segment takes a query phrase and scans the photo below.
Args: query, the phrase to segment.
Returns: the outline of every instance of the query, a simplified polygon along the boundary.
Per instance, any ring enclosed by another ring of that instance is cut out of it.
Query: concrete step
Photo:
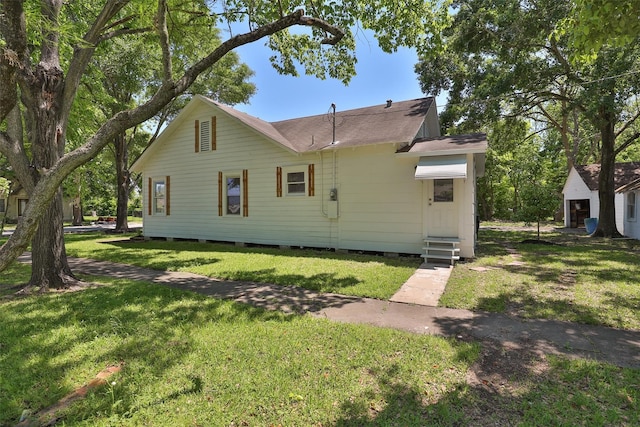
[[[452,256],[450,255],[430,254],[422,254],[421,257],[427,259],[431,258],[432,259],[443,259],[454,260],[456,261],[460,259],[460,257],[456,255]]]

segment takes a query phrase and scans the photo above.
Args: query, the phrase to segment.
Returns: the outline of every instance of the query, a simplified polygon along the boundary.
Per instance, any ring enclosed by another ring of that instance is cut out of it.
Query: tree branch
[[[332,37],[327,37],[321,41],[322,44],[335,45],[344,37],[345,33],[340,29],[332,25],[325,21],[318,18],[307,16],[302,16],[300,19],[300,25],[310,26],[320,28],[332,35]]]
[[[17,179],[28,194],[34,189],[34,182],[32,174],[33,171],[29,164],[28,159],[21,143],[13,138],[6,132],[0,132],[0,151],[7,159],[11,165]]]
[[[238,47],[258,40],[262,38],[276,33],[286,28],[297,25],[309,26],[309,25],[321,27],[335,36],[332,38],[323,40],[323,42],[336,43],[343,38],[345,33],[339,28],[317,18],[304,17],[304,11],[300,9],[278,20],[255,29],[247,33],[237,35],[225,41],[209,55],[198,62],[185,72],[182,78],[176,82],[176,89],[181,93],[185,91],[193,82],[198,75],[213,65],[227,53]]]
[[[631,119],[627,120],[623,127],[617,132],[615,134],[616,138],[618,137],[626,130],[632,125],[634,124],[636,120],[640,117],[640,109]]]
[[[61,111],[61,116],[62,128],[65,129],[68,122],[70,111],[82,77],[92,57],[96,47],[100,40],[101,34],[108,23],[121,9],[129,3],[129,0],[108,0],[79,45],[75,47],[66,77],[63,98],[63,111]]]
[[[3,0],[0,4],[1,11],[0,16],[0,32],[2,38],[6,43],[5,47],[0,48],[0,121],[3,121],[12,110],[17,103],[18,99],[17,86],[17,71],[24,66],[25,60],[28,60],[27,49],[27,40],[25,14],[22,6],[22,2],[17,1]]]
[[[158,0],[157,21],[157,31],[159,36],[159,40],[162,52],[163,78],[163,84],[171,82],[173,77],[172,74],[171,53],[169,43],[169,37],[166,18],[167,8],[166,0]]]
[[[635,132],[635,133],[627,138],[626,139],[615,151],[615,155],[617,155],[623,151],[636,141],[640,136],[640,132]]]
[[[149,100],[135,108],[117,113],[103,124],[94,135],[83,145],[61,157],[52,167],[42,173],[38,182],[31,194],[30,201],[14,232],[0,249],[0,271],[4,270],[11,262],[25,250],[35,233],[39,221],[62,182],[72,171],[97,155],[119,133],[152,117],[172,100],[190,87],[198,76],[212,66],[227,53],[236,48],[295,25],[312,25],[331,30],[335,40],[339,40],[344,33],[339,29],[317,19],[306,20],[301,9],[289,15],[244,34],[233,37],[224,42],[207,56],[188,69],[178,82],[165,82]],[[96,22],[107,22],[109,17],[126,2],[113,0],[107,4],[85,39],[89,41],[96,39],[102,25]],[[81,72],[90,58],[94,48],[90,47],[77,50],[73,58],[74,78],[79,83]],[[70,90],[64,100],[70,103],[77,88]]]
[[[125,35],[139,34],[146,33],[152,31],[152,28],[148,27],[143,28],[124,28],[102,34],[97,41],[97,45],[105,41],[118,37]]]

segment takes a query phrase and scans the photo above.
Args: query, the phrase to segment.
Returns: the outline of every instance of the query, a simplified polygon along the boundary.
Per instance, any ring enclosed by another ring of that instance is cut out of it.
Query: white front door
[[[423,227],[425,232],[425,236],[432,237],[458,237],[459,212],[458,207],[461,198],[460,183],[462,179],[429,179],[424,182],[423,188],[425,205],[423,223]]]

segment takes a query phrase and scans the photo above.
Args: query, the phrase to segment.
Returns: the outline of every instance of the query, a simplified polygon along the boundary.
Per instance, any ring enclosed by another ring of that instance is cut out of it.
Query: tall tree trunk
[[[83,222],[82,203],[82,174],[77,173],[75,178],[76,184],[75,189],[77,190],[76,195],[73,200],[72,209],[72,225],[77,226],[81,226]]]
[[[75,226],[81,226],[83,222],[82,207],[81,200],[79,196],[75,198],[74,199],[72,207],[72,225]]]
[[[58,32],[45,30],[46,38],[41,48],[41,61],[36,67],[30,88],[31,92],[28,98],[31,104],[29,110],[34,113],[31,118],[30,137],[32,138],[33,162],[36,171],[35,178],[37,184],[42,175],[55,164],[64,154],[65,144],[64,127],[61,122],[61,114],[65,81],[63,72],[59,61]],[[32,274],[28,286],[38,287],[43,291],[53,288],[63,288],[77,281],[73,275],[67,261],[64,239],[62,190],[59,188],[38,224],[38,228],[32,240]],[[51,27],[55,31],[58,20],[58,15],[63,2],[59,0],[52,0],[43,5],[43,14]]]
[[[617,229],[615,218],[615,186],[614,182],[615,168],[615,142],[616,138],[615,133],[615,115],[604,107],[601,107],[599,117],[600,121],[599,126],[601,137],[601,160],[599,180],[599,216],[597,228],[591,236],[598,237],[620,237],[621,235]]]
[[[562,100],[561,121],[561,125],[558,130],[560,134],[562,144],[567,162],[567,171],[569,172],[575,164],[575,159],[574,152],[571,145],[569,137],[569,128],[568,124],[569,120],[569,112],[567,109],[567,102]],[[564,95],[565,93],[564,88],[561,93]]]
[[[39,225],[32,242],[32,273],[29,285],[35,287],[40,287],[43,291],[52,288],[63,288],[77,282],[68,264],[64,241],[63,224],[62,193],[60,189],[52,201]]]
[[[128,148],[125,133],[120,133],[114,141],[115,147],[116,178],[117,180],[117,209],[116,230],[124,232],[128,230],[128,223],[127,219],[128,209],[129,189],[130,183],[128,165]]]
[[[32,272],[29,287],[37,287],[44,291],[50,288],[63,288],[77,282],[70,269],[67,259],[64,240],[63,219],[63,205],[62,190],[59,189],[38,223],[38,228],[32,240]],[[51,167],[60,157],[64,149],[64,145],[57,130],[56,121],[50,117],[47,110],[37,119],[39,135],[35,137],[39,143],[34,145],[34,163],[44,169]]]

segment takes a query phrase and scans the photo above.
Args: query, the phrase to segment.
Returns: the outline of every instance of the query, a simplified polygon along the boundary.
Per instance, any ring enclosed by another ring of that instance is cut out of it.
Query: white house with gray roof
[[[586,165],[577,165],[571,168],[563,189],[564,205],[564,220],[566,228],[578,228],[586,226],[583,221],[587,218],[597,218],[599,214],[599,186],[600,164],[588,164]],[[614,185],[617,190],[640,177],[640,162],[621,162],[614,165]],[[625,220],[626,205],[622,192],[617,191],[614,201],[616,218],[616,227],[622,234],[627,235],[628,224]]]
[[[131,170],[143,174],[144,234],[147,238],[180,238],[241,243],[394,253],[421,254],[427,258],[452,260],[458,257],[473,257],[476,240],[476,178],[483,173],[487,142],[484,134],[441,137],[434,97],[396,102],[351,110],[275,122],[267,122],[201,96],[196,96],[134,163]]]

